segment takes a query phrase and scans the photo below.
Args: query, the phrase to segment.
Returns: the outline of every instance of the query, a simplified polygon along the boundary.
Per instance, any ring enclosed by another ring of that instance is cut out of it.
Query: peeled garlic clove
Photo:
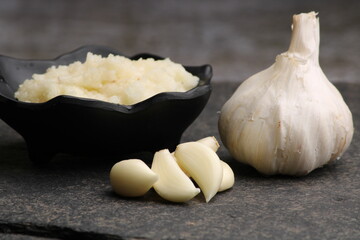
[[[220,161],[223,168],[223,175],[221,184],[219,190],[218,189],[219,192],[224,191],[230,188],[234,185],[235,179],[234,174],[230,166],[225,162],[221,160]],[[215,152],[217,151],[220,146],[218,142],[214,136],[210,136],[212,137],[208,137],[198,140],[197,142],[201,143],[209,147]]]
[[[178,145],[175,151],[175,155],[181,168],[185,170],[194,180],[198,185],[202,191],[204,195],[207,203],[209,202],[214,195],[218,192],[220,185],[222,181],[223,173],[223,169],[219,158],[215,152],[210,148],[201,143],[195,142],[186,142]]]
[[[116,193],[122,196],[131,197],[136,197],[144,195],[153,185],[158,179],[158,175],[151,170],[144,162],[138,159],[131,159],[127,160],[123,160],[115,164],[112,168],[110,172],[110,182],[113,189]]]
[[[210,137],[206,137],[199,140],[197,142],[204,144],[204,145],[210,147],[215,153],[219,148],[220,146],[218,142],[214,136],[208,136]],[[190,177],[190,174],[184,169],[182,169],[187,176]],[[175,154],[173,153],[172,153],[173,155]]]
[[[277,56],[274,64],[267,69],[252,76],[241,84],[230,99],[225,104],[221,110],[219,121],[219,132],[223,143],[236,160],[253,166],[260,172],[269,175],[273,174],[304,175],[325,164],[340,157],[350,144],[354,130],[351,112],[339,92],[329,81],[324,74],[319,64],[319,22],[314,11],[306,14],[294,15],[292,33],[290,46],[288,51]]]
[[[173,157],[180,168],[184,173],[186,176],[190,178],[191,177],[190,174],[185,170],[187,169],[182,169],[178,162],[177,158],[175,156],[175,152],[173,152],[171,153],[172,157]]]
[[[208,136],[210,137],[206,137],[199,140],[197,142],[201,143],[209,147],[215,152],[219,149],[220,146],[218,142],[214,136]]]
[[[151,169],[159,176],[159,180],[153,186],[156,192],[163,198],[169,201],[176,202],[185,202],[191,199],[197,195],[200,191],[200,189],[195,187],[193,183],[180,168],[172,154],[166,149],[164,149],[155,153]]]
[[[220,160],[223,170],[223,175],[222,179],[221,184],[218,191],[220,191],[218,192],[224,191],[231,188],[234,184],[235,180],[234,173],[229,165],[225,162],[221,160]]]

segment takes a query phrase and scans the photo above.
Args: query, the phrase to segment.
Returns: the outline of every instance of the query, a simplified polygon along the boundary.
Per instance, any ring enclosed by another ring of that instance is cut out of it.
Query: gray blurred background
[[[83,45],[94,44],[104,45],[118,49],[126,55],[131,55],[142,52],[148,52],[163,56],[185,65],[200,65],[208,63],[214,66],[214,81],[242,81],[251,75],[271,65],[276,55],[287,50],[290,38],[290,27],[293,14],[311,11],[319,11],[321,35],[320,63],[325,73],[332,82],[347,82],[360,83],[360,1],[354,0],[343,1],[339,0],[300,0],[270,0],[266,1],[254,0],[239,1],[229,0],[194,1],[190,0],[175,1],[169,0],[154,1],[70,0],[66,1],[47,0],[0,0],[0,54],[20,58],[53,58]]]

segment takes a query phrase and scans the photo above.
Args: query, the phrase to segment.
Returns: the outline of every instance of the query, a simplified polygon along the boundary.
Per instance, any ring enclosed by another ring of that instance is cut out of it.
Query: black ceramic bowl
[[[0,117],[23,137],[27,144],[30,160],[39,163],[48,162],[56,153],[66,153],[84,155],[115,156],[140,152],[154,152],[164,148],[174,149],[179,142],[184,130],[194,121],[204,108],[209,98],[211,91],[210,80],[212,76],[212,69],[210,65],[195,67],[185,67],[187,71],[201,78],[198,86],[184,93],[167,92],[158,94],[139,103],[129,106],[114,104],[97,100],[80,98],[69,96],[59,96],[44,103],[25,103],[14,98],[14,94],[23,81],[31,77],[35,73],[43,73],[49,67],[53,65],[67,65],[77,60],[84,61],[88,52],[105,56],[111,53],[118,55],[123,55],[116,50],[100,46],[84,46],[72,52],[63,55],[53,60],[22,60],[4,56],[0,56]],[[133,59],[146,58],[163,59],[161,57],[150,54],[139,54],[129,58]]]

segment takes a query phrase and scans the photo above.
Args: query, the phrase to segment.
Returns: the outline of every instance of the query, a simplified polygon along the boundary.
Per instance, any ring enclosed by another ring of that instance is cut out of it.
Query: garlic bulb
[[[273,174],[304,175],[321,166],[340,157],[350,144],[354,131],[351,113],[338,90],[329,82],[319,65],[319,22],[315,12],[293,15],[293,21],[291,41],[288,51],[277,56],[274,64],[265,70],[258,73],[243,82],[222,108],[218,125],[222,142],[236,160],[254,166],[259,172],[269,175]]]

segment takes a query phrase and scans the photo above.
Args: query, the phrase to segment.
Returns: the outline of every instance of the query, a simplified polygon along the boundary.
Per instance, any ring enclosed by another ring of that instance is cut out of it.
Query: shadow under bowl
[[[29,158],[36,163],[44,163],[49,161],[58,153],[64,153],[88,156],[117,156],[139,152],[154,152],[166,148],[174,150],[186,128],[197,118],[207,103],[211,93],[210,81],[212,76],[212,69],[210,65],[196,66],[184,66],[186,70],[200,79],[198,86],[186,92],[170,92],[160,93],[148,99],[133,105],[121,105],[95,100],[64,95],[56,97],[44,103],[27,103],[16,100],[14,94],[25,79],[31,78],[34,73],[44,73],[49,66],[68,65],[76,61],[84,61],[88,52],[107,57],[110,53],[116,55],[124,55],[116,50],[102,46],[84,46],[52,60],[27,60],[17,59],[5,56],[0,56],[0,118],[16,131],[23,136],[28,148]],[[146,53],[128,57],[132,59],[146,58],[163,59],[162,57]]]

